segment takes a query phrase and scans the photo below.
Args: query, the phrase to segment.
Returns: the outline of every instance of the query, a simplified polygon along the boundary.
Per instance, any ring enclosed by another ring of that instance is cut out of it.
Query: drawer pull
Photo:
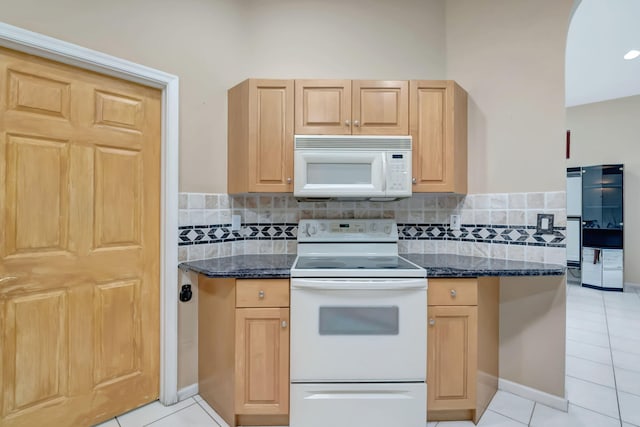
[[[281,326],[283,329],[287,328],[288,324],[286,320],[284,320],[281,322]]]
[[[435,320],[433,319],[429,319],[429,325],[431,326],[435,325]]]
[[[450,293],[452,297],[456,297],[457,295],[457,293],[455,289],[451,289],[450,292]]]
[[[265,295],[265,292],[262,290],[261,289],[258,293],[259,300],[260,299],[264,299]]]

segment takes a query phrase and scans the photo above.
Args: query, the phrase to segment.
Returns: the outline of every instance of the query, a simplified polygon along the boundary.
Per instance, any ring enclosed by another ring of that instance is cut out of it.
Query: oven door
[[[291,286],[291,382],[424,382],[426,378],[426,350],[427,284],[426,279],[308,279],[292,278]]]
[[[299,197],[383,197],[385,193],[385,173],[384,152],[369,151],[351,152],[341,151],[337,152],[305,150],[296,150],[294,158],[294,196]]]

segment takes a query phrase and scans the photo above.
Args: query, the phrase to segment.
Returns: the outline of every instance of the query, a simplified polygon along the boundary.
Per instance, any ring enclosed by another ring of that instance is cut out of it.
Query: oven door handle
[[[348,390],[325,391],[314,393],[309,393],[309,395],[304,397],[305,400],[380,400],[384,399],[401,400],[412,400],[415,398],[405,391],[398,391],[392,390],[388,391],[376,390],[371,391],[361,390],[356,390],[352,391]]]
[[[350,279],[335,279],[323,280],[315,279],[311,280],[303,279],[297,279],[290,284],[292,289],[330,290],[418,290],[422,289],[426,290],[426,279],[416,280],[397,280],[399,279],[377,281]]]

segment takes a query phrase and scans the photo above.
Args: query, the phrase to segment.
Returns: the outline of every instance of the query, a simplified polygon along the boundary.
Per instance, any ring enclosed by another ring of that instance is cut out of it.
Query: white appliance
[[[623,277],[623,249],[604,249],[585,247],[583,248],[582,271],[582,282],[583,286],[609,290],[619,290],[623,289],[624,282]]]
[[[298,240],[298,256],[291,270],[291,376],[290,427],[350,427],[357,426],[378,427],[398,426],[409,427],[424,427],[426,420],[426,349],[427,283],[425,270],[398,255],[398,228],[393,220],[302,220],[299,225]]]
[[[581,240],[582,220],[582,167],[572,167],[567,169],[566,206],[567,223],[566,234],[566,250],[567,266],[581,268],[581,258],[582,244]]]
[[[582,214],[582,171],[580,167],[575,167],[571,168],[567,168],[567,177],[566,200],[566,215],[571,216],[580,217]]]
[[[566,239],[566,250],[567,266],[572,267],[580,267],[581,249],[581,226],[582,222],[580,218],[569,218],[568,216],[567,221],[566,230],[567,234]]]
[[[361,136],[295,135],[294,171],[294,196],[300,198],[345,198],[379,200],[391,200],[399,198],[410,197],[412,193],[411,168],[412,164],[412,143],[411,136]]]

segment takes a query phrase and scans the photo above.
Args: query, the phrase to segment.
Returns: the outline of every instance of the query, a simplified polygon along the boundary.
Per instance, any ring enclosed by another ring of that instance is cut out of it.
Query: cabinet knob
[[[346,126],[350,126],[351,124],[350,120],[345,120],[345,124]]]
[[[292,180],[291,176],[290,178],[289,176],[286,180],[287,183],[290,184],[291,184]]]
[[[265,292],[262,290],[261,289],[258,293],[259,300],[260,299],[264,299],[265,295]]]
[[[358,120],[354,120],[354,126],[359,127],[360,125],[359,121]]]
[[[286,320],[283,320],[281,323],[281,327],[284,329],[285,328],[287,328],[288,324]]]
[[[414,176],[412,179],[412,184],[416,184],[417,182],[417,180]]]
[[[433,319],[429,319],[429,325],[431,326],[435,325],[435,320]]]
[[[457,293],[455,289],[451,289],[450,292],[450,293],[452,297],[456,297]]]

